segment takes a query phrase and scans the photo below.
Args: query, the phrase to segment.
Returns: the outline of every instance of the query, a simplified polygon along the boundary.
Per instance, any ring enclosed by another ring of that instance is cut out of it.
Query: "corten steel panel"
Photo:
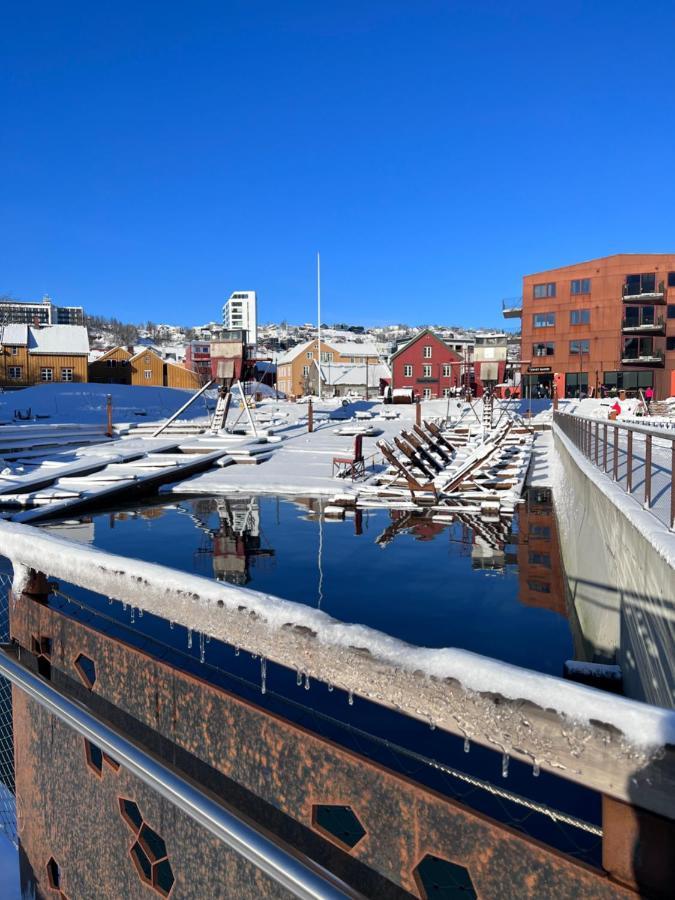
[[[351,851],[351,855],[395,883],[419,897],[412,871],[427,853],[467,867],[480,898],[603,898],[633,896],[597,871],[580,864],[473,811],[229,693],[176,670],[144,654],[31,601],[20,600],[13,613],[12,635],[23,646],[29,646],[32,633],[52,637],[52,665],[80,683],[73,661],[82,652],[97,662],[97,680],[89,699],[93,706],[102,697],[130,715],[139,724],[135,737],[146,736],[143,726],[148,726],[172,742],[159,748],[171,759],[177,757],[171,746],[186,750],[273,807],[306,826],[311,826],[313,804],[345,804],[351,806],[367,833]]]
[[[596,386],[596,372],[599,385],[603,383],[604,371],[623,371],[650,370],[649,366],[633,367],[621,365],[622,332],[621,327],[625,306],[622,295],[622,288],[627,274],[655,272],[657,286],[662,280],[667,284],[668,271],[675,271],[675,254],[619,254],[523,276],[522,340],[522,359],[551,367],[552,372],[567,373],[588,372],[589,387]],[[675,368],[675,351],[667,352],[665,368],[653,367],[656,397],[669,396],[672,373]],[[555,356],[538,359],[532,357],[532,344],[540,342],[555,341]],[[534,328],[532,316],[537,312],[555,312],[556,323],[554,327]],[[556,297],[533,299],[534,284],[556,282]],[[570,311],[574,309],[590,309],[590,325],[570,325]],[[571,295],[571,280],[591,278],[591,294]],[[586,338],[590,340],[590,354],[569,354],[569,341]],[[675,304],[675,288],[666,288],[666,303]],[[666,320],[667,334],[675,336],[675,319]],[[666,305],[656,305],[656,313],[666,318]],[[665,350],[666,338],[660,337],[656,343]],[[527,375],[528,365],[523,363],[522,372]]]
[[[290,894],[123,768],[116,771],[104,762],[100,778],[86,764],[83,738],[18,689],[13,688],[13,707],[22,889],[35,888],[37,897],[53,898],[58,895],[48,886],[46,865],[51,856],[58,862],[62,877],[61,886],[69,900],[114,900],[125,898],[144,900],[161,895],[141,882],[128,851],[136,839],[120,814],[118,801],[121,796],[136,802],[146,823],[164,839],[175,881],[170,896],[173,900],[214,898],[289,898]]]

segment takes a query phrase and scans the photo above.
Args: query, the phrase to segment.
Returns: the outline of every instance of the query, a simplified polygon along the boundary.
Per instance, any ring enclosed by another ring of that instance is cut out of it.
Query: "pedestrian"
[[[645,392],[645,400],[647,408],[647,413],[651,415],[651,405],[654,395],[652,387],[648,386]]]

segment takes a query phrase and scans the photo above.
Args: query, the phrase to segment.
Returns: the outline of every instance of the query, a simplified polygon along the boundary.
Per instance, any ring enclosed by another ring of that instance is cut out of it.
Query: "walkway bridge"
[[[675,713],[464,652],[413,647],[366,627],[347,625],[309,607],[71,543],[22,525],[0,522],[0,542],[14,569],[7,640],[0,654],[0,671],[13,685],[11,706],[6,698],[3,711],[13,733],[13,745],[3,745],[2,780],[14,795],[24,882],[76,897],[143,896],[139,880],[165,896],[214,897],[454,896],[503,897],[627,897],[646,890],[656,895],[672,882]],[[131,607],[131,616],[157,617],[157,635],[184,628],[188,647],[199,646],[199,658],[184,666],[160,639],[137,644],[105,611],[116,601]],[[529,785],[581,786],[602,806],[601,822],[592,822],[533,798]],[[365,709],[359,728],[287,700],[293,690],[317,692]],[[247,663],[247,675],[206,674],[208,643]],[[471,777],[460,765],[465,749],[494,759],[496,779]],[[378,709],[396,718],[399,728],[378,739],[368,726]],[[428,752],[409,752],[397,742],[407,728],[428,736]],[[437,760],[438,747],[459,748],[455,766]],[[591,864],[580,849],[589,838],[602,843]],[[428,773],[439,775],[461,789],[444,792]],[[551,825],[551,840],[534,821]]]

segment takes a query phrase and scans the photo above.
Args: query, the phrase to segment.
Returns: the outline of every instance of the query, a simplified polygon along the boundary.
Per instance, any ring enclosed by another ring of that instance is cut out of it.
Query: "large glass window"
[[[623,360],[631,359],[650,358],[659,355],[654,346],[654,339],[651,337],[634,337],[625,339],[622,356]]]
[[[666,339],[666,349],[669,351],[675,350],[675,336],[668,336]]]
[[[667,318],[670,319],[675,319],[675,304],[669,304],[667,307]]]
[[[584,279],[571,280],[571,294],[574,295],[590,293],[591,287],[591,278],[586,278]]]
[[[532,355],[535,357],[540,357],[553,356],[555,353],[555,346],[554,342],[541,342],[533,344]]]
[[[630,295],[636,295],[655,292],[656,286],[655,273],[643,273],[639,274],[630,274],[626,276],[625,289],[625,294]]]
[[[649,370],[636,372],[612,371],[604,371],[604,384],[607,389],[625,390],[629,392],[645,389],[646,387],[653,386],[653,372]]]
[[[533,315],[533,328],[550,327],[555,326],[555,313],[551,312],[546,313],[538,313]]]
[[[590,322],[590,309],[579,309],[570,311],[570,325],[589,324]]]
[[[565,398],[577,398],[588,393],[588,373],[582,372],[578,373],[568,373],[565,377]]]
[[[556,283],[545,283],[541,284],[533,285],[533,295],[534,299],[538,299],[556,296]]]
[[[672,272],[668,272],[667,281],[668,288],[669,287],[675,287],[675,272],[670,271]]]
[[[569,350],[570,354],[589,353],[590,349],[590,343],[589,339],[583,339],[577,340],[570,341],[569,346]]]

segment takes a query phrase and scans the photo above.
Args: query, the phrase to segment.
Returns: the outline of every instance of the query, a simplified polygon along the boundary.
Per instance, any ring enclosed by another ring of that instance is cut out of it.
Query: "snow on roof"
[[[324,383],[332,386],[339,385],[351,385],[360,386],[366,384],[366,376],[368,380],[368,387],[379,387],[380,379],[390,378],[389,368],[382,364],[375,364],[371,365],[346,363],[322,363],[321,369]]]
[[[0,331],[1,343],[4,345],[16,346],[21,345],[25,346],[28,342],[28,326],[24,324],[8,324]]]
[[[326,340],[322,334],[322,343],[341,356],[354,357],[379,357],[377,348],[373,342],[339,341]],[[292,362],[301,354],[306,352],[314,344],[316,339],[313,339],[297,345],[284,352],[277,360],[277,364],[281,365]]]
[[[330,346],[343,356],[377,357],[378,353],[376,345],[370,342],[344,341],[330,342]]]
[[[38,328],[29,326],[29,335],[28,348],[30,353],[44,353],[77,355],[81,354],[88,355],[89,351],[89,341],[86,327],[71,325],[51,325]]]

